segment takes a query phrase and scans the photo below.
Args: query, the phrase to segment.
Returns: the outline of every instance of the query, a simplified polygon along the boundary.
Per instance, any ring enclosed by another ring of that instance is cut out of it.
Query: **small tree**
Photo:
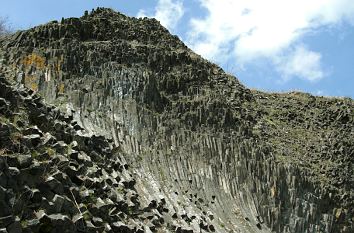
[[[7,35],[5,34],[9,33],[9,30],[7,24],[7,19],[5,18],[0,17],[0,36]]]

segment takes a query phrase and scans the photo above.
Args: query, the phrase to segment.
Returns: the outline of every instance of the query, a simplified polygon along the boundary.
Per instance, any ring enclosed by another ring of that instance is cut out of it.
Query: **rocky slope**
[[[176,213],[169,212],[164,198],[156,199],[145,199],[139,195],[134,187],[136,183],[133,173],[125,161],[123,153],[113,149],[111,142],[100,136],[85,136],[81,134],[83,129],[69,116],[62,115],[59,110],[53,106],[46,106],[40,96],[25,88],[14,88],[2,77],[0,83],[0,105],[1,109],[0,130],[1,139],[0,146],[1,187],[0,191],[1,227],[7,227],[0,232],[139,232],[151,232],[163,227],[167,229],[181,231],[181,225],[171,221],[165,222],[164,218],[171,217]],[[213,225],[205,225],[211,229]]]
[[[56,232],[58,224],[67,223],[67,231],[130,232],[142,231],[167,232],[354,232],[354,177],[353,173],[354,147],[354,101],[347,98],[322,98],[300,93],[274,94],[248,90],[234,78],[188,49],[177,37],[173,36],[155,20],[130,18],[109,9],[100,8],[79,18],[64,19],[60,22],[55,21],[0,39],[0,71],[7,81],[2,80],[1,96],[3,109],[1,121],[2,163],[2,204],[12,211],[0,211],[0,224],[10,232],[21,228],[28,231]],[[44,173],[35,171],[33,177],[27,176],[26,169],[37,166],[46,168]],[[42,97],[45,103],[39,101],[20,86],[25,86]],[[55,140],[45,144],[50,134]],[[56,105],[60,109],[55,111],[48,104]],[[11,133],[16,133],[19,139],[12,139]],[[34,192],[42,189],[33,201]],[[63,202],[67,206],[53,208]],[[22,120],[17,124],[19,116],[29,120]],[[28,167],[21,167],[22,159]],[[33,139],[36,145],[27,143]],[[51,179],[56,184],[50,187]]]

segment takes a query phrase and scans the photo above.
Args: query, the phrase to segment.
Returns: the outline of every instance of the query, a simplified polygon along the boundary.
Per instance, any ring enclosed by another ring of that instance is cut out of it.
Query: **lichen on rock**
[[[234,77],[227,74],[220,68],[196,54],[159,24],[158,20],[130,18],[107,8],[98,8],[80,18],[70,18],[29,29],[0,39],[0,75],[7,79],[0,79],[0,154],[0,228],[12,229],[19,228],[26,232],[54,232],[58,226],[65,226],[63,230],[69,232],[289,232],[333,232],[348,233],[354,231],[354,179],[353,175],[354,137],[354,100],[347,98],[326,98],[295,92],[281,94],[260,92],[246,88]]]

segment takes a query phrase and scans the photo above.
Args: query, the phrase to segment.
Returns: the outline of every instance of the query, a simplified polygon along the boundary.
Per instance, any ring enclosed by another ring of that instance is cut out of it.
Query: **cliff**
[[[61,232],[227,232],[354,232],[354,100],[347,98],[324,98],[296,92],[277,94],[249,90],[220,68],[196,54],[153,19],[139,19],[127,17],[110,9],[99,8],[79,18],[62,19],[2,38],[0,44],[1,105],[1,129],[0,227],[4,232]]]

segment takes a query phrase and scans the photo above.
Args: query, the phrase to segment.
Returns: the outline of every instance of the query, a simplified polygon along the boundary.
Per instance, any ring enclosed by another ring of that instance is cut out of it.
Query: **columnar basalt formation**
[[[0,212],[0,226],[11,232],[14,226],[31,232],[40,228],[55,233],[56,226],[62,222],[68,222],[68,231],[131,232],[320,232],[354,232],[354,226],[354,101],[348,98],[324,98],[302,93],[273,94],[249,90],[217,66],[205,60],[186,47],[177,37],[172,35],[155,20],[130,18],[109,9],[99,8],[79,18],[62,19],[5,37],[0,40],[0,73],[7,79],[1,82],[11,91],[3,92],[0,100],[3,117],[0,132],[11,139],[11,132],[17,132],[19,137],[28,137],[39,143],[18,151],[3,142],[3,158],[22,159],[23,154],[30,154],[29,167],[45,161],[51,170],[60,169],[60,174],[51,181],[64,189],[51,189],[50,194],[41,194],[42,203],[30,200],[34,204],[19,208],[22,212]],[[18,197],[27,190],[38,190],[48,182],[35,177],[37,181],[23,181],[24,168],[15,161],[13,166],[4,164],[1,203],[8,197]],[[49,104],[59,107],[56,114],[72,126],[63,125],[53,115],[52,110],[41,111]],[[45,101],[33,104],[33,94],[30,100],[15,93],[37,93]],[[63,200],[71,203],[71,207],[53,209],[52,204]],[[42,132],[27,135],[25,128],[36,125]],[[57,140],[42,148],[47,132]],[[18,125],[15,118],[22,113],[30,119]],[[67,161],[65,169],[58,168],[61,159]],[[26,184],[23,188],[8,181],[11,180]],[[13,104],[18,110],[7,113]],[[12,178],[13,170],[21,177]],[[57,177],[65,176],[68,180],[62,180]]]

